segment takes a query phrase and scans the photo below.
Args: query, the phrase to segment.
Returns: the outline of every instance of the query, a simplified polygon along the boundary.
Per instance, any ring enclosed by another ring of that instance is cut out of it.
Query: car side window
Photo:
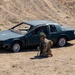
[[[40,26],[42,27],[38,27],[36,30],[36,34],[39,35],[40,35],[40,32],[44,32],[46,35],[48,33],[47,28],[47,26]]]
[[[36,35],[36,31],[34,30],[30,32],[30,35]]]
[[[40,32],[44,32],[46,35],[49,34],[49,29],[48,28],[50,27],[46,26],[41,26],[37,28],[36,28],[33,30],[28,34],[29,36],[40,35]]]
[[[57,30],[55,26],[56,25],[50,25],[50,31],[53,32],[57,32]]]

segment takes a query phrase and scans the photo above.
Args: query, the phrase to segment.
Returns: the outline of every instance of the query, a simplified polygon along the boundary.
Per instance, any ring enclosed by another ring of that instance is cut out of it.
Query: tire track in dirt
[[[54,8],[54,5],[53,7],[52,2],[47,0],[40,0],[42,1],[38,0],[39,1],[34,0],[30,0],[30,1],[37,10],[37,11],[41,12],[39,13],[43,15],[41,16],[46,16],[48,20],[49,18],[51,21],[51,19],[55,21],[59,20],[58,21],[58,22],[61,21],[65,22],[62,20],[66,15],[67,14],[63,14],[63,15],[56,10],[58,9]],[[37,14],[38,14],[38,13],[37,12]],[[65,21],[66,21],[66,20],[65,19]]]
[[[43,16],[45,16],[49,18],[51,17],[45,13],[45,12],[40,9],[42,8],[39,8],[35,0],[30,0],[30,1],[37,10],[38,12],[39,10],[39,13]],[[39,3],[39,0],[37,1],[40,5],[41,0]]]
[[[61,12],[60,14],[60,9],[58,13],[58,9],[53,7],[56,6],[51,2],[48,0],[44,0],[46,4],[47,4],[49,8],[53,10],[54,12],[55,13],[61,17],[64,17],[68,15],[66,14],[65,13],[61,11]],[[61,14],[62,12],[63,14],[64,15]],[[54,0],[52,0],[52,1],[53,1]],[[49,10],[49,9],[48,8],[48,10]]]

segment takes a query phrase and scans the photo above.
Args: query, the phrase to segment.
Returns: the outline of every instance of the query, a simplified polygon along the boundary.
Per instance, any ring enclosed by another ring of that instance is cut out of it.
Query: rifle
[[[40,49],[41,48],[37,47],[38,53],[37,51],[37,56],[41,55],[40,54],[39,51],[40,53]]]

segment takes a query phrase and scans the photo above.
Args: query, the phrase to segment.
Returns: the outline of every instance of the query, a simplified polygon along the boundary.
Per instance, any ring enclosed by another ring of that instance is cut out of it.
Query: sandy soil
[[[70,41],[68,45],[65,47],[59,48],[53,47],[52,49],[53,57],[45,58],[35,58],[36,55],[37,57],[37,51],[35,50],[30,50],[32,49],[27,50],[23,50],[22,52],[15,53],[11,53],[7,51],[3,50],[0,50],[0,75],[75,75],[75,40],[71,41]],[[69,26],[73,28],[75,28],[75,9],[75,0],[0,0],[0,29],[3,30],[7,29],[20,22],[29,20],[40,19],[44,19],[49,20],[49,19],[53,21],[57,22],[61,24]]]
[[[53,47],[52,49],[53,57],[45,58],[35,58],[36,55],[37,57],[37,51],[33,50],[33,52],[31,49],[27,51],[28,50],[23,50],[23,52],[15,53],[11,53],[7,51],[1,50],[0,53],[0,75],[75,75],[75,41],[71,41],[66,47],[59,48]]]

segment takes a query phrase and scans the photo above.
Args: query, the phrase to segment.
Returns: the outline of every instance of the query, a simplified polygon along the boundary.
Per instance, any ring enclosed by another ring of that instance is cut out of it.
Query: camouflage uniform
[[[53,45],[53,42],[52,41],[45,38],[45,41],[43,43],[42,41],[39,47],[40,51],[40,55],[43,56],[49,56],[49,54],[52,58],[51,46]]]

